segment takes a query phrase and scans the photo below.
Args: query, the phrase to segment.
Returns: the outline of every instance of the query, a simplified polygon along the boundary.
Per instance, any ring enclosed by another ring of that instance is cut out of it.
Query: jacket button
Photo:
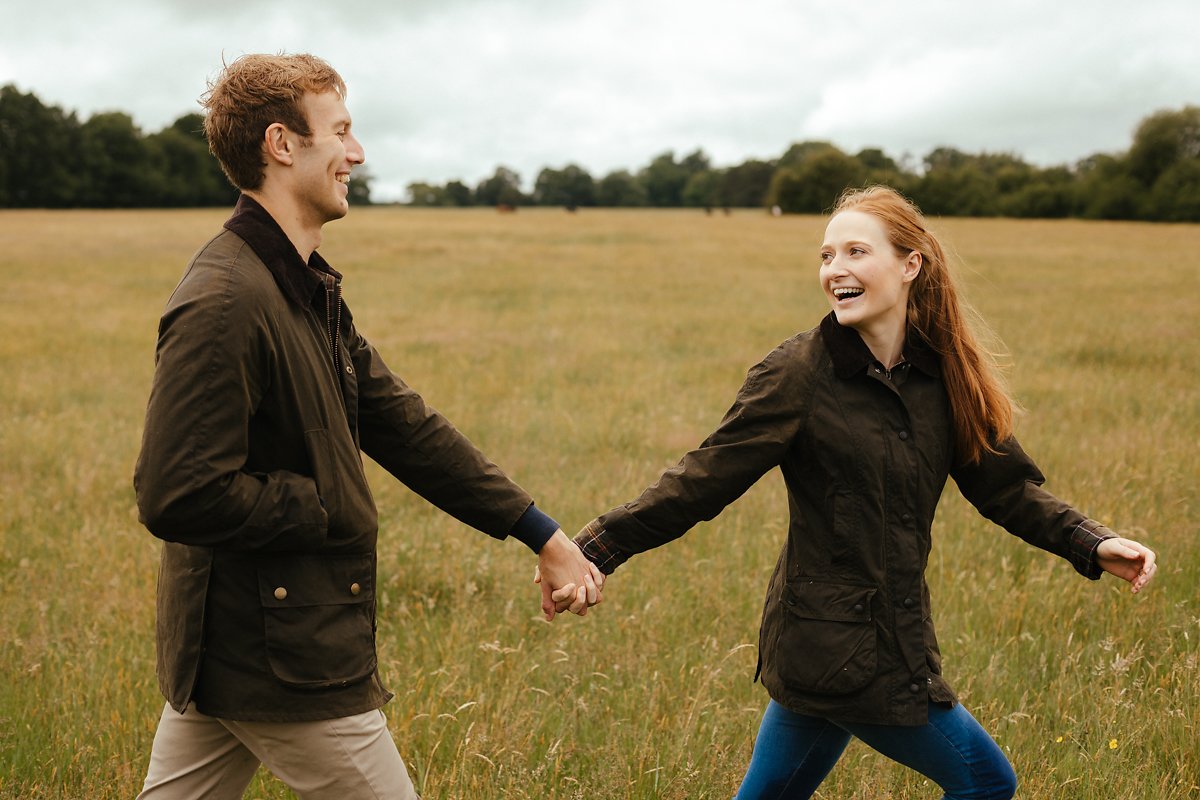
[[[345,366],[345,370],[347,374],[353,374],[353,367],[348,364]]]
[[[905,598],[902,603],[905,608],[912,608],[914,604],[913,598]]]
[[[359,595],[361,590],[360,583],[355,582],[350,585],[350,593],[355,596]]]
[[[906,430],[901,430],[897,436],[903,441],[907,440],[910,436]]]
[[[856,613],[862,613],[865,607],[860,603],[853,606],[853,611]]]
[[[281,601],[285,600],[288,594],[286,588],[282,587],[277,587],[274,591],[273,596],[274,594],[275,599]]]
[[[911,693],[915,694],[919,692],[921,687],[916,683],[912,683],[909,687]]]

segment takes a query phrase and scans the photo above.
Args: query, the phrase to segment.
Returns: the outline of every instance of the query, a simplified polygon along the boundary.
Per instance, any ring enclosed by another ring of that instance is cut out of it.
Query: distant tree
[[[1166,221],[1185,222],[1200,222],[1200,158],[1193,157],[1177,161],[1157,178],[1150,197],[1150,207],[1153,213],[1153,218]]]
[[[94,115],[82,125],[82,151],[86,167],[80,199],[83,205],[91,207],[143,207],[156,205],[164,192],[163,174],[146,168],[151,162],[151,153],[145,139],[128,114],[121,112],[107,112]]]
[[[533,199],[536,204],[548,206],[560,206],[573,209],[579,207],[596,205],[596,191],[594,179],[585,169],[572,163],[560,170],[545,168],[540,172],[534,186]]]
[[[994,178],[975,165],[968,163],[961,166],[928,170],[912,187],[912,196],[925,213],[933,215],[956,216],[996,216],[999,212],[999,201]]]
[[[35,95],[20,92],[14,85],[0,86],[0,185],[0,205],[12,207],[39,207],[56,208],[80,205],[79,184],[82,164],[80,124],[73,113],[65,113],[60,107],[44,105]]]
[[[476,202],[481,205],[492,206],[506,205],[515,207],[524,203],[527,199],[520,190],[520,178],[518,173],[504,166],[498,166],[493,176],[481,182],[476,189],[475,196]]]
[[[841,153],[842,151],[830,142],[817,140],[818,141],[808,141],[792,144],[777,161],[777,167],[781,169],[799,166],[815,155],[826,152],[834,152]]]
[[[712,169],[711,161],[708,155],[700,148],[685,156],[680,163],[680,167],[690,176]]]
[[[868,172],[888,172],[899,173],[900,169],[896,161],[877,148],[866,148],[861,150],[854,156]]]
[[[646,200],[649,205],[657,207],[674,207],[682,205],[682,192],[690,174],[676,161],[673,151],[668,151],[656,157],[638,173],[638,178],[645,191]]]
[[[1130,175],[1144,186],[1150,187],[1177,162],[1200,157],[1200,106],[1186,106],[1178,111],[1161,111],[1153,114],[1142,121],[1135,132],[1133,142],[1128,154],[1128,170]]]
[[[968,166],[971,162],[973,157],[969,154],[952,147],[942,146],[930,151],[923,160],[925,172],[940,170],[952,171]]]
[[[728,206],[722,194],[724,176],[722,171],[704,170],[691,174],[681,193],[682,206],[691,207],[700,207],[707,208]]]
[[[1023,191],[1036,177],[1037,171],[1017,156],[1006,153],[969,154],[950,147],[940,147],[930,152],[924,159],[925,173],[910,185],[913,196],[926,212],[932,214],[958,216],[996,216],[1013,203],[1008,198]],[[1045,190],[1030,191],[1026,199],[1032,203],[1036,196],[1046,196]]]
[[[1039,171],[1027,182],[1015,191],[1001,197],[999,203],[999,212],[1006,216],[1030,218],[1064,218],[1073,214],[1077,204],[1078,191],[1076,179],[1072,172],[1063,166]]]
[[[626,170],[618,170],[611,172],[599,181],[596,187],[596,204],[605,207],[640,207],[648,204],[645,189],[639,180]]]
[[[188,114],[176,120],[173,124],[159,132],[145,138],[151,162],[159,173],[158,193],[154,204],[177,207],[225,206],[235,202],[238,192],[227,180],[214,156],[210,153],[203,132],[203,117],[199,114]]]
[[[720,190],[721,204],[732,207],[764,207],[772,176],[775,170],[775,162],[756,160],[749,160],[723,171],[722,184]]]
[[[803,161],[793,166],[777,170],[771,184],[768,200],[768,205],[777,205],[786,212],[814,214],[823,213],[831,208],[842,193],[848,188],[862,185],[866,176],[866,168],[856,159],[835,148],[818,148],[810,151]]]
[[[446,205],[457,207],[467,207],[473,204],[472,192],[468,186],[458,180],[454,180],[447,183],[444,188],[445,200]]]
[[[407,185],[407,190],[410,198],[409,205],[424,207],[435,207],[447,205],[445,188],[424,182],[412,182]]]
[[[1128,158],[1099,153],[1078,163],[1080,194],[1079,212],[1086,218],[1099,219],[1137,219],[1143,216],[1146,202],[1144,186],[1131,174]]]

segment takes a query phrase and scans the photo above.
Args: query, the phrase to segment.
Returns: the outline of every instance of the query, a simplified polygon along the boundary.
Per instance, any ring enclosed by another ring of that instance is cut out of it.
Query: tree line
[[[884,183],[898,188],[932,215],[1200,221],[1200,106],[1152,113],[1139,124],[1127,152],[1093,155],[1070,166],[1037,167],[1010,153],[969,153],[950,147],[937,147],[918,162],[898,161],[876,147],[849,153],[826,140],[794,143],[777,158],[718,168],[700,148],[682,157],[666,151],[638,170],[618,169],[598,178],[576,164],[540,170],[531,192],[524,192],[520,174],[503,165],[471,187],[459,179],[442,184],[415,182],[408,185],[411,205],[447,207],[486,206],[633,207],[774,208],[786,213],[823,213],[845,187]],[[9,85],[0,87],[0,207],[71,208],[226,206],[238,196],[207,149],[200,113],[187,114],[157,133],[144,134],[124,112],[100,112],[85,120]],[[351,203],[370,203],[371,174],[358,170],[351,186]]]
[[[818,214],[827,211],[845,188],[880,183],[891,185],[908,195],[928,214],[951,216],[991,216],[1176,221],[1200,221],[1200,106],[1186,106],[1180,110],[1163,110],[1146,117],[1137,128],[1129,151],[1118,154],[1096,154],[1069,166],[1037,167],[1009,153],[969,153],[950,147],[935,148],[916,165],[898,162],[876,147],[850,154],[826,140],[794,143],[778,159],[754,159],[719,169],[701,149],[679,158],[669,150],[635,172],[619,168],[597,179],[579,165],[541,169],[529,194],[522,191],[520,175],[504,165],[473,188],[457,180],[440,185],[417,181],[408,186],[412,206],[507,206],[618,207],[779,208],[781,212]]]

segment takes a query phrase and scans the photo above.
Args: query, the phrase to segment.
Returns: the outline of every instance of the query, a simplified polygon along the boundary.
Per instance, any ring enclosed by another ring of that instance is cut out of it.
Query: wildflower
[[[1118,741],[1114,738],[1109,741],[1108,746],[1110,750],[1115,750],[1118,746]]]
[[[1064,736],[1060,735],[1056,737],[1055,742],[1058,743],[1062,743],[1064,740]]]

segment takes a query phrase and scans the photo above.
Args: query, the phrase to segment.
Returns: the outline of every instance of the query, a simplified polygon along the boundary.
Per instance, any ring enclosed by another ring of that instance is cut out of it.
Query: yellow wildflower
[[[1110,750],[1115,750],[1118,746],[1118,741],[1114,738],[1109,741],[1108,746]]]

